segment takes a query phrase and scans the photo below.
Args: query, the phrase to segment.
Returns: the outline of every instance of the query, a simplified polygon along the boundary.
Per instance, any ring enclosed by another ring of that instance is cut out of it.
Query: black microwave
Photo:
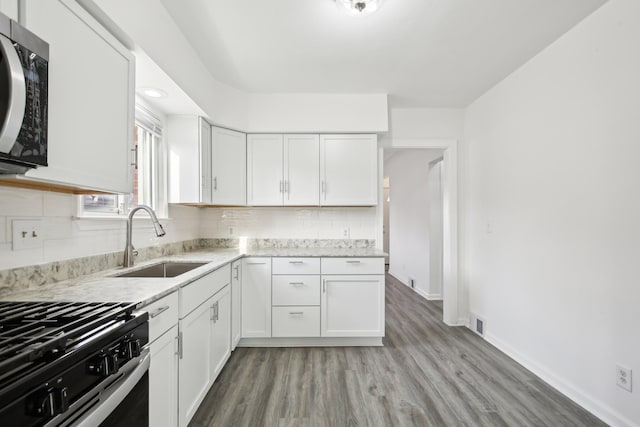
[[[48,80],[49,45],[38,37],[3,14],[0,14],[0,174],[10,174],[23,173],[32,168],[39,166],[47,166]]]

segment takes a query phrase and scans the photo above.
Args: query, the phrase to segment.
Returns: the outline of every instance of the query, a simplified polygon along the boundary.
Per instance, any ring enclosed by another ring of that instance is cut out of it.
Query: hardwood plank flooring
[[[556,391],[539,378],[465,328],[445,326],[442,322],[442,302],[427,301],[387,274],[386,286],[386,334],[383,347],[281,348],[236,348],[189,426],[502,426],[605,426],[601,421]]]

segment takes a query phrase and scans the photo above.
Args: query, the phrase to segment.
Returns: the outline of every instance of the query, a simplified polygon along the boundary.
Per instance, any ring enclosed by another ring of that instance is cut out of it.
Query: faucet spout
[[[129,213],[127,221],[126,238],[126,244],[124,254],[123,267],[132,267],[134,264],[134,248],[132,242],[132,228],[133,218],[136,212],[140,210],[145,210],[151,217],[155,232],[158,237],[163,237],[166,233],[159,221],[154,211],[148,206],[144,205],[140,205],[133,208]]]

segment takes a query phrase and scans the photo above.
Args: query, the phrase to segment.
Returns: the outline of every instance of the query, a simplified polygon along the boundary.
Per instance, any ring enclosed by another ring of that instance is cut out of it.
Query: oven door
[[[70,407],[68,412],[64,414],[64,421],[55,418],[49,425],[82,427],[109,426],[148,426],[149,420],[148,406],[149,392],[148,372],[150,364],[149,349],[144,349],[139,357],[128,362],[119,372],[113,380],[103,382],[96,389],[92,390]]]

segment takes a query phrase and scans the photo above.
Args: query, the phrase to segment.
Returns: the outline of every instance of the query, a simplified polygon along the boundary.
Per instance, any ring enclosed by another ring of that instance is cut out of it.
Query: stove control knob
[[[107,377],[118,372],[119,368],[119,362],[117,354],[100,354],[94,359],[89,363],[88,368],[89,372],[96,375]]]
[[[140,356],[141,350],[140,339],[136,339],[134,340],[127,340],[122,343],[121,346],[120,354],[123,355],[126,360],[129,360],[136,357]]]
[[[36,415],[46,418],[49,418],[67,411],[69,404],[68,387],[62,387],[60,388],[50,388],[36,396],[31,407],[32,408],[31,412]]]

